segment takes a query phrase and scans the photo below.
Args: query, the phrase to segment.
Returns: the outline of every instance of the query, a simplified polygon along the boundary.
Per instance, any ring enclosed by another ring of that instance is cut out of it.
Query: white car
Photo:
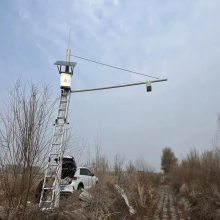
[[[73,193],[74,190],[79,190],[91,188],[93,186],[97,183],[98,183],[98,178],[86,167],[78,167],[72,179],[72,180],[68,177],[69,178],[63,181],[65,182],[66,180],[66,183],[60,185],[60,192],[63,193]]]

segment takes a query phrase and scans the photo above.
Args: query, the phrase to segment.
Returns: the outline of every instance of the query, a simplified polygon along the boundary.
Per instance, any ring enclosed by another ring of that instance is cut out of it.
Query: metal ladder
[[[46,168],[42,189],[41,194],[39,206],[42,210],[47,210],[60,207],[59,206],[60,191],[60,187],[62,168],[62,163],[64,148],[64,141],[66,132],[67,118],[68,114],[69,106],[71,91],[70,89],[61,89],[61,94],[60,98],[59,105],[58,115],[55,121],[54,127],[54,131],[49,153],[48,162]]]

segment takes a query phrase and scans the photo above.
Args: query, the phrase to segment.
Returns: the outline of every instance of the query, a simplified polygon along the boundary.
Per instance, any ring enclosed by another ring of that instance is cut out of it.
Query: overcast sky
[[[82,158],[87,161],[89,150],[92,156],[95,149],[94,144],[97,135],[101,141],[102,151],[112,160],[116,153],[121,154],[125,160],[134,160],[141,157],[145,159],[148,164],[159,170],[162,149],[166,146],[171,147],[179,159],[183,158],[193,147],[201,151],[211,148],[217,127],[217,118],[220,111],[219,99],[220,95],[220,75],[219,71],[220,55],[220,0],[121,0],[52,0],[42,1],[16,0],[0,0],[0,81],[1,93],[0,98],[4,99],[10,88],[17,79],[21,78],[24,82],[31,81],[39,85],[50,84],[54,97],[59,96],[59,76],[53,63],[58,60],[65,60],[65,53],[67,48],[69,31],[71,27],[71,45],[72,53],[81,56],[163,78],[168,78],[168,82],[153,84],[153,93],[147,93],[144,86],[72,95],[69,118],[71,127],[79,145],[86,145]],[[73,89],[86,88],[144,81],[148,78],[106,68],[74,58],[77,63],[73,80]]]

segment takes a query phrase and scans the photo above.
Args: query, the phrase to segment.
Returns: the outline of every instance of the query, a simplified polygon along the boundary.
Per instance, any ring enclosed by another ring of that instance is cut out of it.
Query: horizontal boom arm
[[[86,92],[94,91],[103,90],[112,89],[124,87],[134,86],[146,84],[146,80],[145,82],[141,82],[128,84],[114,85],[113,86],[101,87],[88,89],[72,90],[71,93],[75,93]],[[157,80],[153,80],[149,82],[154,83],[160,82],[167,81],[167,79],[161,79]]]

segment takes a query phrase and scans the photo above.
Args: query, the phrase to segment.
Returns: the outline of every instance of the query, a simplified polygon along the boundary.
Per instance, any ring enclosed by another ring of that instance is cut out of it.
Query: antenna
[[[68,46],[66,54],[66,61],[69,62],[70,62],[71,51],[70,46],[71,32],[71,27],[69,30],[69,37],[68,42]]]
[[[70,60],[71,50],[72,49],[68,48],[66,54],[66,60],[69,64],[70,62]]]
[[[71,38],[71,28],[69,28],[69,33],[68,44],[68,48],[70,48]]]

